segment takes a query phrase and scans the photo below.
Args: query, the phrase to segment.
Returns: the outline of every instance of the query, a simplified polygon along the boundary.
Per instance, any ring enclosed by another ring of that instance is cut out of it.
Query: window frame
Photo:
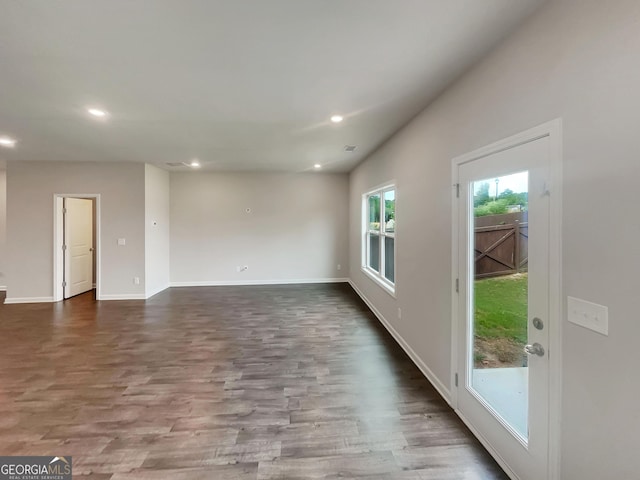
[[[395,182],[390,182],[364,193],[362,197],[363,206],[362,211],[362,253],[361,270],[382,287],[386,291],[395,298],[395,290],[397,274],[396,262],[397,252],[396,240],[397,236],[397,230],[395,225],[397,216],[397,187]],[[384,221],[385,209],[384,196],[388,191],[393,191],[396,204],[394,210],[394,228],[392,232],[386,231],[386,222]],[[385,275],[386,262],[385,261],[386,238],[394,238],[393,254],[394,282],[387,279]],[[379,229],[370,229],[370,205],[369,198],[376,195],[380,196]],[[378,258],[379,272],[370,266],[370,243],[369,239],[372,234],[379,238],[379,249]]]

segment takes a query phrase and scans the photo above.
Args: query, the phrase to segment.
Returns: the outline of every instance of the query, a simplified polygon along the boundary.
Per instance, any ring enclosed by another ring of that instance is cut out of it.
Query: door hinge
[[[458,373],[455,373],[454,380],[455,386],[458,387]]]
[[[63,214],[66,214],[67,212],[67,208],[63,208],[62,211]]]
[[[65,288],[67,285],[66,281],[63,281],[62,283],[62,287]]]
[[[460,196],[460,184],[458,183],[455,184],[456,190],[456,198],[459,198]]]
[[[456,293],[459,293],[459,280],[460,279],[456,278],[455,283],[455,287]]]
[[[62,245],[62,250],[65,251],[66,251],[67,247],[66,245]]]

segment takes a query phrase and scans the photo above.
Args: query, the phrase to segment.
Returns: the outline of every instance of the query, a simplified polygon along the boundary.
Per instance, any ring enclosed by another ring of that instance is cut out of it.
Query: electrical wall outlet
[[[340,271],[341,269],[341,264],[337,264],[337,270]]]
[[[567,306],[568,321],[599,333],[606,336],[608,335],[608,308],[604,306],[569,296],[568,295]]]
[[[134,277],[133,282],[135,285],[139,285],[140,283],[140,278],[138,277]]]

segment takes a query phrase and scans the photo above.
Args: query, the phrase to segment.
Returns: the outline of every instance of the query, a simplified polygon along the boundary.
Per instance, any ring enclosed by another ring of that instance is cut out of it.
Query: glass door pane
[[[528,171],[515,174],[472,182],[473,196],[473,218],[468,220],[473,226],[471,248],[472,269],[471,286],[473,303],[470,314],[470,341],[472,358],[468,358],[470,372],[469,379],[469,388],[486,403],[495,414],[526,442],[528,438],[528,369],[524,346],[527,342],[528,308]]]

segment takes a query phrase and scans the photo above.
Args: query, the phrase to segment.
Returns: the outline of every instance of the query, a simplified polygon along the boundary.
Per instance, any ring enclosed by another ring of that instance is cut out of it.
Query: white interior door
[[[65,255],[64,298],[68,298],[88,291],[93,289],[93,201],[88,199],[64,198],[64,249]]]
[[[458,373],[457,408],[461,416],[489,447],[511,477],[523,480],[549,479],[549,385],[550,257],[550,198],[548,190],[550,170],[549,137],[543,137],[457,164],[457,174],[459,186],[457,237],[459,291],[457,299],[457,329]]]

